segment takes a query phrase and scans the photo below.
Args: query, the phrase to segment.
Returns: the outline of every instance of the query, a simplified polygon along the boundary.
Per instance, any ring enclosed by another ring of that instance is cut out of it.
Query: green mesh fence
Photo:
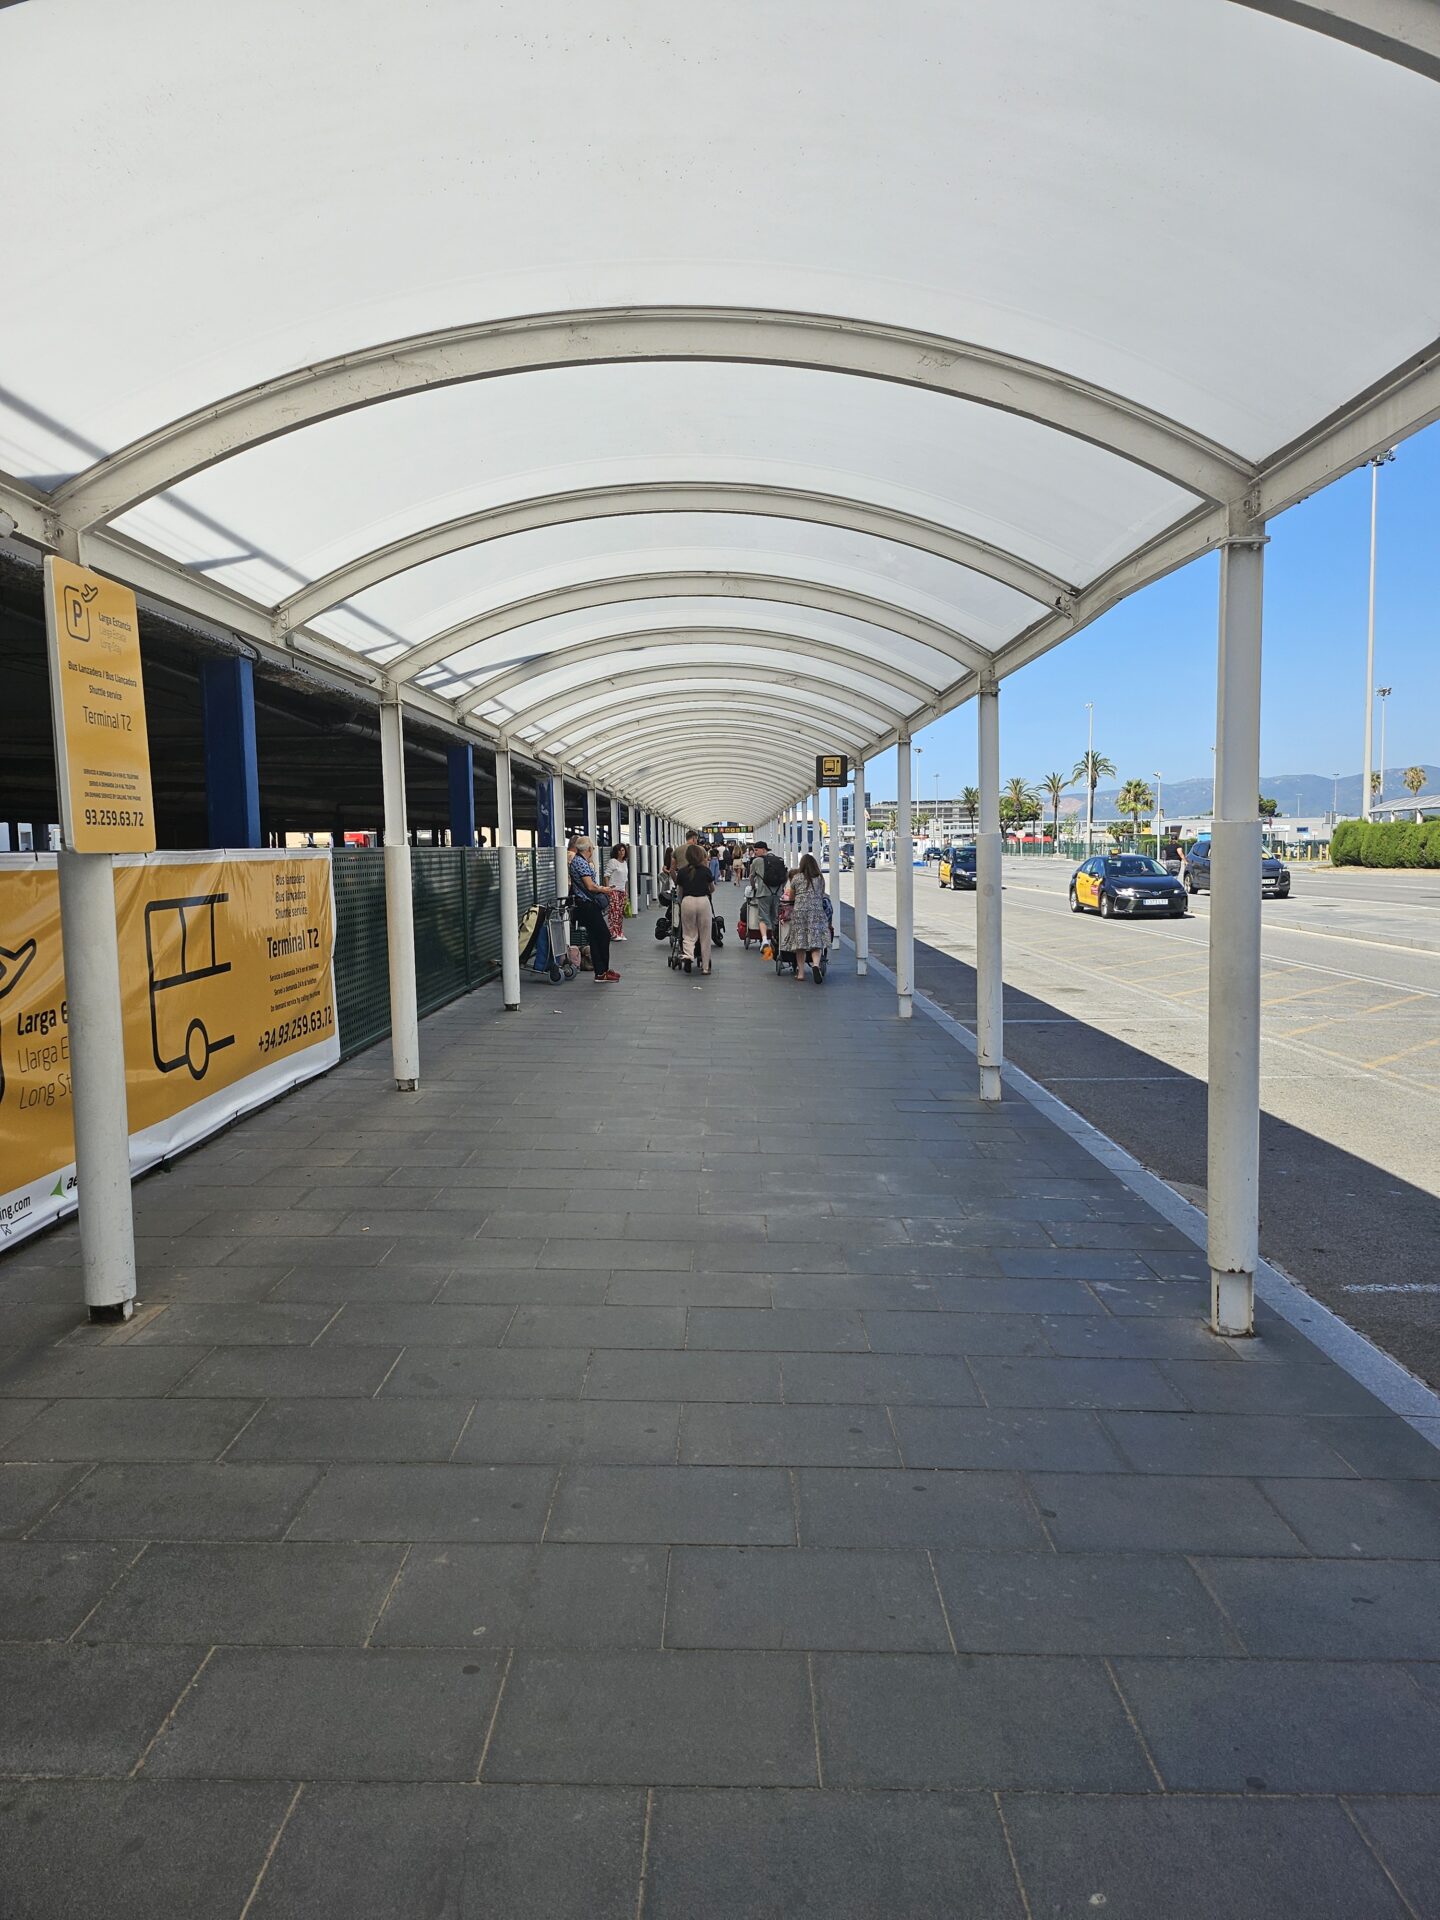
[[[411,858],[418,1006],[423,1015],[499,975],[501,959],[499,880],[500,854],[492,849],[413,848]],[[342,1057],[348,1057],[384,1037],[390,1029],[383,849],[337,849],[332,857],[336,906],[335,968],[337,1011]],[[555,899],[556,850],[520,850],[517,855],[517,893],[520,916],[537,900]]]

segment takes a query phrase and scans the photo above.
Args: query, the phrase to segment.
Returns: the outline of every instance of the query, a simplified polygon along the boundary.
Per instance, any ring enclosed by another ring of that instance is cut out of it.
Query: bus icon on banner
[[[211,1029],[217,1022],[216,994],[206,984],[231,972],[231,963],[218,958],[216,907],[229,901],[229,893],[219,892],[149,902],[144,911],[153,1061],[159,1073],[170,1073],[184,1066],[197,1083],[205,1077],[212,1054],[235,1043],[234,1032],[215,1037]]]

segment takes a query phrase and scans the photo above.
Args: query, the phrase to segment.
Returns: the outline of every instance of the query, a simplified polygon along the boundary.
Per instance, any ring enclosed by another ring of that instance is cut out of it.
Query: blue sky
[[[1086,748],[1086,700],[1095,702],[1095,747],[1115,762],[1119,777],[1209,778],[1214,730],[1218,561],[1211,555],[1148,588],[1003,684],[1001,774],[1037,780],[1052,768],[1067,773]],[[1266,561],[1262,768],[1265,773],[1359,773],[1363,747],[1370,474],[1368,468],[1353,473],[1270,524]],[[1404,442],[1380,473],[1375,684],[1392,686],[1385,758],[1390,767],[1440,760],[1440,600],[1434,569],[1440,542],[1440,425]],[[943,797],[975,781],[974,706],[969,704],[923,732],[916,799],[933,796],[938,771]],[[867,784],[876,798],[894,796],[894,751],[876,761]]]

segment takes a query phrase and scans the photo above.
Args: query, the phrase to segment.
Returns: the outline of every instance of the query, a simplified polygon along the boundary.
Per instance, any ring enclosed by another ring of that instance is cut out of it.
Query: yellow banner
[[[82,852],[151,852],[156,840],[136,598],[132,589],[52,555],[45,558],[46,608],[61,815],[66,846]]]
[[[294,1057],[314,1050],[307,1069],[315,1072],[339,1059],[333,981],[334,926],[329,857],[225,856],[116,865],[115,882],[132,1167],[142,1168],[294,1081]],[[70,1098],[70,1060],[57,875],[53,867],[0,868],[0,1237],[41,1224],[62,1208],[70,1194],[74,1150]]]

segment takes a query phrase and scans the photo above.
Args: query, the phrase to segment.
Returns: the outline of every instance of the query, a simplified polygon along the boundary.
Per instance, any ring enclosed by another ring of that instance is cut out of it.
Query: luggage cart
[[[538,903],[527,910],[520,924],[520,966],[557,983],[575,980],[579,970],[569,956],[568,931],[563,906]]]

